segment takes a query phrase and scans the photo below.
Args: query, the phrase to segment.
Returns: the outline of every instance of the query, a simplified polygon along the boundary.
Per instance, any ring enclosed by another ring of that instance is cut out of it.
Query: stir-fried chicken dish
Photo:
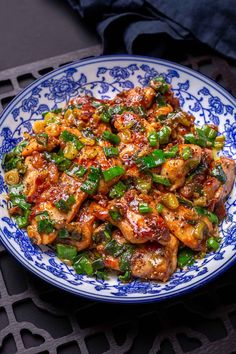
[[[192,264],[195,258],[202,257],[209,251],[216,251],[220,246],[218,225],[226,215],[225,202],[233,187],[235,176],[235,162],[227,157],[219,157],[218,153],[224,146],[224,136],[219,135],[217,127],[213,125],[195,126],[193,116],[181,109],[178,100],[162,77],[152,79],[149,86],[144,88],[137,87],[120,93],[112,100],[103,100],[88,96],[82,96],[72,99],[64,109],[59,109],[43,114],[43,120],[34,121],[32,134],[25,133],[24,138],[13,150],[5,155],[3,165],[5,172],[5,180],[8,185],[9,212],[14,218],[19,228],[25,228],[32,242],[38,245],[52,245],[55,249],[58,257],[68,265],[72,265],[77,273],[105,278],[110,270],[116,271],[121,281],[127,281],[134,277],[156,280],[167,281],[177,268]]]

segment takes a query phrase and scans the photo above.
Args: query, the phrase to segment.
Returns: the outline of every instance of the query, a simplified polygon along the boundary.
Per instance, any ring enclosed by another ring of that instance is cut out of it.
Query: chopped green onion
[[[162,76],[158,76],[160,77],[157,77],[153,79],[152,80],[150,84],[153,89],[154,87],[154,89],[162,94],[164,94],[168,92],[169,87],[165,80]]]
[[[118,156],[119,152],[117,147],[112,147],[113,146],[109,147],[104,147],[103,150],[105,154],[106,157],[113,157]]]
[[[174,146],[168,150],[164,151],[164,156],[167,158],[172,158],[176,157],[178,150],[178,145],[176,145]]]
[[[29,220],[29,216],[30,212],[28,209],[24,214],[23,216],[16,216],[15,219],[17,224],[19,228],[24,228],[28,225],[29,221],[28,218]]]
[[[205,134],[203,137],[203,135],[196,137],[191,133],[187,133],[189,134],[184,135],[185,141],[185,143],[188,143],[198,145],[202,147],[206,147],[206,139]],[[204,133],[199,129],[197,128],[196,130],[199,132]]]
[[[208,134],[208,139],[213,140],[215,139],[217,135],[217,131],[211,128]]]
[[[170,209],[173,210],[177,209],[179,207],[179,203],[177,197],[176,198],[175,194],[171,193],[167,193],[162,197],[162,201],[165,206]]]
[[[150,154],[137,159],[137,164],[139,165],[141,169],[146,169],[153,168],[159,166],[165,162],[164,152],[161,150],[155,150]]]
[[[68,169],[70,167],[71,163],[71,161],[63,156],[56,153],[52,153],[44,152],[44,154],[47,160],[54,162],[58,167],[58,168],[60,171],[64,171]]]
[[[157,146],[158,142],[158,137],[156,132],[152,132],[148,135],[148,139],[150,146],[154,147]]]
[[[91,167],[91,168],[86,181],[81,185],[80,189],[84,192],[91,195],[95,194],[98,188],[100,177],[100,168]]]
[[[180,203],[189,207],[192,207],[193,205],[193,203],[189,200],[177,194],[176,195],[176,196],[179,202]]]
[[[59,201],[55,202],[55,207],[61,211],[65,213],[69,212],[71,209],[71,208],[75,202],[76,200],[74,196],[72,195],[70,195],[66,200],[64,199],[60,199]]]
[[[79,150],[84,146],[80,141],[77,136],[73,134],[66,130],[65,130],[61,133],[60,138],[65,142],[72,142],[75,146],[77,150]]]
[[[106,253],[115,257],[117,257],[121,255],[125,249],[125,247],[124,245],[120,245],[115,239],[112,239],[105,245],[104,250]]]
[[[167,126],[165,126],[160,129],[161,130],[157,133],[158,135],[158,137],[160,144],[165,144],[169,142],[169,140],[171,133],[171,128]]]
[[[160,203],[159,203],[156,208],[158,213],[161,213],[163,210],[163,205]]]
[[[179,250],[177,261],[178,259],[178,265],[181,269],[182,268],[186,266],[191,266],[194,262],[194,253],[191,249],[187,248],[183,248]]]
[[[30,209],[31,206],[32,205],[26,202],[26,197],[23,195],[10,195],[10,200],[13,206],[17,206],[21,208],[21,209],[25,211]]]
[[[77,274],[82,274],[93,275],[93,269],[92,264],[87,255],[85,254],[81,254],[76,258],[78,259],[74,262],[73,266]]]
[[[37,213],[35,217],[36,221],[38,222],[40,220],[45,219],[49,219],[49,213],[47,211],[44,211]]]
[[[22,173],[22,174],[26,172],[26,166],[23,165],[24,158],[21,155],[21,153],[28,143],[28,142],[24,140],[18,144],[11,152],[5,154],[2,161],[3,168],[6,172],[11,170],[17,168],[18,172]]]
[[[221,164],[216,164],[218,165],[214,166],[211,172],[211,176],[212,176],[218,179],[221,183],[225,184],[227,181],[227,177],[223,169]]]
[[[99,258],[95,259],[92,263],[92,266],[94,271],[99,270],[104,268],[104,263],[102,259],[103,258]]]
[[[223,149],[224,145],[224,143],[216,141],[215,141],[213,145],[216,150],[220,150]]]
[[[16,184],[18,185],[13,185],[8,187],[8,190],[10,198],[16,196],[21,195],[23,193],[24,189],[24,185],[22,184]]]
[[[124,252],[122,253],[120,258],[119,261],[120,270],[123,272],[128,271],[130,271],[131,261],[131,260],[133,253],[134,249],[132,245],[127,245]]]
[[[156,183],[161,184],[167,186],[171,186],[170,180],[167,178],[157,174],[152,174],[152,180]]]
[[[66,171],[65,172],[70,176],[74,176],[79,177],[77,178],[83,177],[87,170],[87,168],[84,168],[86,167],[80,165],[74,164],[70,170]]]
[[[101,120],[105,123],[109,123],[111,118],[111,116],[107,110],[105,113],[104,111],[101,115]]]
[[[210,237],[207,241],[207,246],[209,250],[217,251],[219,249],[220,245],[218,241],[217,241],[215,237]]]
[[[147,178],[145,179],[141,178],[137,178],[136,181],[136,187],[139,191],[143,193],[147,193],[151,190],[152,184],[151,180],[147,179]]]
[[[186,160],[187,160],[192,157],[192,149],[191,151],[190,147],[185,147],[182,152],[181,155],[185,161]]]
[[[131,278],[131,272],[129,271],[127,271],[123,274],[125,275],[119,275],[118,278],[121,282],[128,282]]]
[[[48,134],[44,133],[40,133],[42,134],[38,134],[36,135],[36,139],[37,143],[45,147],[47,146],[48,142]]]
[[[120,142],[120,137],[118,135],[114,134],[109,131],[104,131],[103,135],[103,139],[104,139],[111,142],[112,143],[118,145]]]
[[[115,178],[120,176],[124,174],[125,173],[125,169],[123,167],[116,165],[118,166],[114,166],[108,169],[103,171],[103,175],[105,182],[108,182]]]
[[[166,101],[165,97],[159,94],[158,94],[156,98],[156,101],[159,107],[167,106],[166,105]],[[157,120],[158,118],[158,121],[160,116],[156,117]]]
[[[204,208],[199,206],[195,206],[195,208],[196,212],[200,215],[207,216],[212,223],[214,224],[218,224],[219,222],[219,220],[216,214],[213,213]]]
[[[122,216],[120,212],[117,210],[109,210],[109,214],[111,217],[113,221],[117,221],[121,220]]]
[[[126,187],[124,183],[120,181],[118,183],[113,186],[109,194],[109,197],[114,199],[117,198],[121,198],[124,194],[126,190]]]
[[[39,233],[44,233],[49,234],[53,232],[54,228],[53,222],[49,219],[42,219],[37,222],[37,229]]]
[[[69,260],[73,261],[73,258],[77,255],[77,251],[76,247],[64,244],[57,243],[56,248],[57,255],[60,259],[65,260]]]
[[[58,238],[62,239],[67,238],[69,237],[69,233],[67,229],[65,228],[61,229],[58,231]]]
[[[139,208],[139,212],[143,214],[145,213],[149,213],[152,212],[152,208],[147,204],[149,203],[139,203],[139,207],[137,208]]]

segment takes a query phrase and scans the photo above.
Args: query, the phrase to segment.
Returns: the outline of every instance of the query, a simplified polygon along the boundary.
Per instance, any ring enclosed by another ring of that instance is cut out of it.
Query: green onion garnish
[[[65,172],[70,176],[74,176],[79,177],[77,178],[83,177],[87,170],[87,168],[84,168],[86,167],[80,165],[74,164],[70,170],[66,171]]]
[[[207,246],[209,250],[217,251],[219,249],[220,245],[218,241],[217,241],[215,237],[210,237],[207,241]]]
[[[171,128],[167,126],[165,126],[160,129],[161,130],[157,133],[158,135],[158,137],[160,144],[165,144],[169,142],[169,140],[171,133]]]
[[[112,147],[113,146],[109,147],[104,147],[103,150],[105,154],[106,157],[113,157],[118,156],[119,152],[117,147]]]
[[[158,137],[156,132],[153,132],[148,135],[148,139],[150,146],[154,147],[157,146],[158,142]]]
[[[167,178],[157,174],[152,174],[152,180],[156,183],[161,184],[167,186],[171,186],[170,180]]]
[[[111,217],[113,221],[117,221],[121,220],[122,216],[120,212],[117,210],[109,210],[109,214]]]
[[[104,131],[103,135],[103,139],[104,139],[111,142],[112,143],[118,145],[120,143],[120,139],[118,135],[114,134],[107,130],[108,131]]]
[[[165,162],[165,158],[164,153],[162,150],[154,150],[151,154],[138,158],[136,162],[141,169],[146,169],[153,168],[159,166]]]
[[[190,147],[185,147],[182,152],[181,155],[185,161],[186,160],[187,160],[191,158],[192,156],[192,151]]]
[[[218,165],[214,166],[211,172],[211,176],[215,177],[216,178],[222,183],[226,183],[227,179],[227,177],[223,169],[221,164],[216,164]]]
[[[91,195],[95,194],[95,193],[97,190],[99,184],[100,176],[100,168],[91,167],[91,168],[86,181],[84,182],[80,188],[82,191]]]
[[[119,166],[114,166],[110,168],[106,170],[105,170],[102,172],[105,182],[108,182],[115,178],[120,176],[124,174],[125,173],[125,169],[123,167]]]
[[[76,200],[74,196],[73,195],[69,196],[66,200],[64,199],[60,199],[59,201],[55,202],[55,204],[56,208],[63,212],[67,213],[68,212],[72,209],[71,208],[75,202]]]
[[[159,203],[156,208],[158,213],[161,213],[162,212],[164,207],[163,206],[161,203]]]
[[[176,145],[172,147],[168,150],[164,151],[164,156],[167,158],[172,158],[176,157],[176,156],[178,152],[178,145]]]
[[[109,194],[109,197],[114,199],[115,198],[121,198],[124,194],[126,190],[126,187],[124,183],[120,181],[118,183],[113,186]]]
[[[149,213],[152,212],[152,208],[147,204],[149,203],[139,203],[139,207],[137,208],[139,208],[139,212],[143,214],[145,213]]]

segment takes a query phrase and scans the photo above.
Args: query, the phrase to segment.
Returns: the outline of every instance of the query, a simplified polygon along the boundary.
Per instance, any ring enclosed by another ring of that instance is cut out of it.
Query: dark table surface
[[[152,353],[164,354],[183,353],[206,354],[236,353],[236,289],[235,266],[218,279],[191,294],[163,302],[136,306],[98,303],[68,294],[53,287],[34,276],[17,263],[0,244],[0,354],[11,354],[62,353],[66,354],[83,353],[131,353],[135,354]],[[82,22],[64,0],[0,0],[0,110],[26,85],[50,70],[69,61],[101,53],[99,38]],[[234,94],[236,94],[235,62],[223,58],[206,47],[195,43],[173,45],[163,52],[163,57],[183,64],[200,71],[218,81]]]
[[[66,0],[0,0],[0,71],[9,68],[51,57],[88,47],[99,43],[99,38],[93,31],[80,20],[78,16],[69,5]]]

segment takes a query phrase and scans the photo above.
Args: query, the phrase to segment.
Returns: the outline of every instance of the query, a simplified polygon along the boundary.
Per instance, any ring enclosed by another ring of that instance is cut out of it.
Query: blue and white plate
[[[211,123],[219,125],[219,131],[227,136],[223,154],[236,159],[236,111],[234,98],[220,86],[206,77],[185,67],[167,61],[146,57],[122,56],[107,56],[85,60],[73,63],[51,72],[33,83],[20,93],[0,116],[0,158],[17,144],[25,131],[31,131],[32,122],[42,118],[42,112],[64,106],[70,99],[81,94],[90,94],[100,98],[110,98],[125,89],[130,89],[137,85],[144,86],[154,77],[161,74],[173,87],[175,93],[184,109],[195,115],[198,124]],[[208,282],[232,265],[236,259],[236,214],[235,187],[227,203],[228,216],[221,225],[220,230],[223,241],[219,250],[215,253],[210,253],[202,260],[196,261],[189,269],[176,271],[167,283],[135,280],[128,284],[120,283],[115,276],[106,281],[93,279],[87,276],[77,275],[72,268],[61,262],[51,250],[31,244],[26,232],[18,229],[14,221],[9,217],[4,196],[6,189],[3,180],[3,173],[1,169],[0,180],[1,205],[0,226],[0,239],[13,256],[32,272],[50,283],[75,294],[98,300],[128,303],[148,302],[155,301],[182,294]]]

